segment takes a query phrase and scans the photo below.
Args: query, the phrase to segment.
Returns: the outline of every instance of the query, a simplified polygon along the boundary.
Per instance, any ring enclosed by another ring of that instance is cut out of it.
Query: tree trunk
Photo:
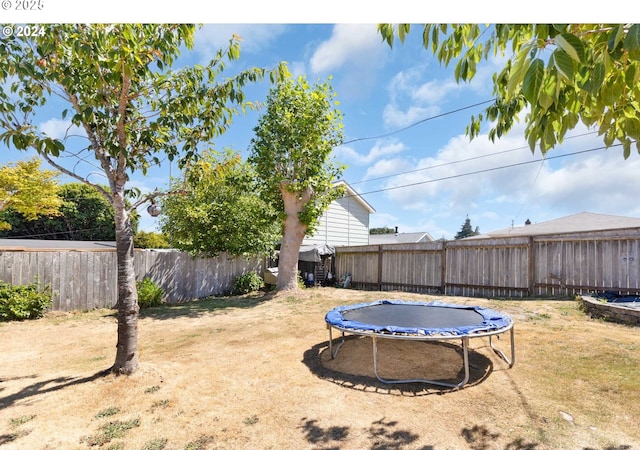
[[[130,219],[130,215],[126,210],[123,196],[115,195],[113,201],[115,212],[115,226],[117,257],[117,282],[118,292],[117,307],[118,311],[117,344],[117,349],[115,362],[111,369],[112,373],[129,375],[136,371],[139,363],[138,356],[138,317],[139,309],[134,266],[133,228]]]
[[[301,222],[298,215],[304,208],[311,198],[313,191],[309,188],[303,192],[291,192],[281,185],[280,190],[284,204],[285,217],[282,241],[280,250],[278,268],[277,291],[293,291],[298,289],[298,266],[299,250],[306,233],[307,226]]]

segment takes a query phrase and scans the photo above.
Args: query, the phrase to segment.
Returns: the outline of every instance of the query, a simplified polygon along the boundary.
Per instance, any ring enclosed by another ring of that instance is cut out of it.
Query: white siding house
[[[332,202],[321,218],[319,226],[313,235],[305,237],[302,245],[319,244],[328,244],[333,246],[369,245],[369,216],[376,210],[364,200],[354,189],[342,180],[334,184],[345,188],[345,193],[342,197]]]

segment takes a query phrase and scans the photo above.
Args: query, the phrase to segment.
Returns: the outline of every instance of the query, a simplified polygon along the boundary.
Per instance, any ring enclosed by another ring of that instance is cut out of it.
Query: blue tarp
[[[484,307],[462,305],[446,303],[436,300],[431,302],[415,302],[400,300],[377,300],[372,302],[351,305],[339,306],[331,310],[326,314],[325,319],[328,324],[347,330],[370,331],[375,333],[421,335],[427,336],[434,335],[462,336],[480,332],[494,331],[506,328],[512,324],[512,319],[506,315]],[[398,305],[406,307],[394,307]]]

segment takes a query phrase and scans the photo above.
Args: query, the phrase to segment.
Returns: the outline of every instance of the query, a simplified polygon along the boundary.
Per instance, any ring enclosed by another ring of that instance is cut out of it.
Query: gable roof
[[[399,233],[377,234],[370,234],[369,239],[369,243],[373,245],[378,244],[388,244],[405,243],[428,242],[434,241],[428,232],[414,232],[412,233]]]
[[[640,218],[636,218],[585,212],[579,213],[539,223],[519,226],[507,228],[467,238],[466,239],[498,237],[529,236],[580,232],[601,231],[632,228],[640,228]]]
[[[370,214],[375,213],[375,209],[367,202],[344,180],[341,180],[334,183],[334,186],[343,186],[345,190],[345,196],[353,197],[356,201],[362,205]]]

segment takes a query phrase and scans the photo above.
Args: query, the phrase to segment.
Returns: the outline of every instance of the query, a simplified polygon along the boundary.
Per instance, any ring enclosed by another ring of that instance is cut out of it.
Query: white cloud
[[[393,76],[389,82],[387,88],[389,100],[383,111],[383,119],[386,127],[393,128],[406,127],[423,119],[437,115],[444,109],[443,105],[450,104],[450,99],[458,99],[466,91],[472,91],[477,94],[486,95],[488,100],[491,96],[492,77],[494,72],[504,66],[504,59],[492,59],[481,63],[475,76],[469,83],[457,83],[453,77],[453,68],[442,73],[442,78],[433,78],[434,69],[427,64],[422,64],[400,71]],[[431,78],[425,80],[426,76]]]
[[[327,73],[347,65],[356,65],[365,64],[368,68],[380,63],[375,62],[384,55],[386,50],[381,43],[374,24],[338,24],[334,26],[330,38],[319,45],[310,60],[310,70],[315,73]]]
[[[435,104],[439,103],[453,92],[460,91],[460,86],[454,80],[450,79],[444,80],[431,80],[414,88],[411,93],[411,97],[413,100],[422,104]]]
[[[207,60],[214,56],[217,51],[227,47],[231,38],[234,34],[239,36],[241,40],[240,44],[241,52],[254,53],[258,53],[265,49],[282,34],[287,30],[286,25],[276,24],[208,24],[196,31],[194,38],[194,50],[201,54]]]
[[[387,46],[381,44],[375,24],[338,24],[333,27],[331,36],[317,46],[309,60],[308,66],[311,73],[318,76],[334,75],[333,86],[340,100],[367,99],[376,85],[377,78],[381,69],[385,63],[390,50]]]
[[[397,158],[393,159],[383,159],[378,161],[372,166],[368,168],[364,178],[368,179],[385,176],[392,174],[404,172],[411,170],[413,166],[409,160],[405,158]]]
[[[391,214],[385,213],[374,213],[370,218],[370,228],[394,227],[398,223],[399,219],[395,216]]]
[[[69,120],[51,119],[40,124],[40,131],[50,137],[56,139],[63,140],[71,136],[87,136],[84,130],[72,124],[73,123]]]
[[[401,142],[395,141],[377,141],[365,155],[359,153],[351,147],[343,146],[336,148],[333,153],[338,161],[344,164],[353,165],[353,164],[358,165],[370,164],[379,159],[387,155],[391,155],[403,152],[405,150],[405,146]]]
[[[437,106],[424,107],[420,106],[411,106],[408,108],[403,110],[395,104],[391,103],[385,106],[383,110],[383,119],[385,127],[393,129],[406,127],[426,118],[434,116],[440,113],[440,108]]]
[[[293,78],[297,78],[296,79],[300,76],[306,75],[307,70],[306,66],[304,62],[295,61],[288,64],[288,68]]]

